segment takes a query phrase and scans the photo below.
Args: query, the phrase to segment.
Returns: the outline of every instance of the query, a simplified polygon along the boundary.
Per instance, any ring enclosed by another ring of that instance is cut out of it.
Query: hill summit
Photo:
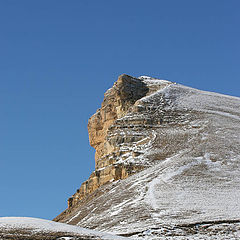
[[[89,119],[88,126],[90,144],[96,149],[95,160],[95,170],[87,180],[68,201],[68,208],[53,220],[62,222],[139,239],[180,239],[210,239],[212,235],[217,239],[238,239],[240,232],[240,167],[240,98],[193,89],[173,82],[144,76],[137,78],[126,75],[121,75],[111,88],[106,92],[100,109]]]

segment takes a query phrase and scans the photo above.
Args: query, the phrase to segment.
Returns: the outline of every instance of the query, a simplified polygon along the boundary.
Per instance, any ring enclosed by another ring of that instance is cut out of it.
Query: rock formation
[[[197,90],[167,81],[143,76],[138,78],[122,75],[113,86],[105,94],[101,108],[90,119],[88,125],[90,143],[96,150],[95,162],[97,167],[90,177],[69,200],[69,207],[54,220],[63,222],[140,239],[165,239],[170,235],[174,239],[205,239],[238,239],[240,232],[240,191],[239,187],[240,181],[240,102],[239,98]]]
[[[74,195],[68,199],[68,205],[69,209],[77,204],[85,197],[104,184],[113,181],[126,178],[130,175],[143,169],[150,164],[149,162],[135,161],[134,164],[130,161],[122,161],[125,159],[129,158],[129,156],[136,157],[140,160],[142,158],[143,150],[149,143],[152,140],[151,129],[155,124],[161,124],[162,119],[156,119],[155,116],[142,116],[142,113],[145,109],[138,100],[150,94],[154,91],[159,90],[160,86],[156,83],[157,79],[152,79],[151,85],[146,85],[148,84],[142,80],[145,78],[136,78],[126,75],[121,75],[112,88],[105,93],[103,102],[100,109],[89,119],[88,126],[90,145],[96,149],[95,160],[95,170],[86,182],[84,182]],[[171,84],[171,82],[165,81],[161,87]],[[131,113],[131,119],[123,119],[129,113]]]

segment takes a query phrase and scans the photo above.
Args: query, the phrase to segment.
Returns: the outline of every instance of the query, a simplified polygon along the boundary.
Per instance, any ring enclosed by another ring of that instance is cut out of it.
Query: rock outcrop
[[[100,109],[89,119],[88,126],[90,145],[96,149],[95,158],[95,170],[86,182],[84,182],[74,195],[68,199],[68,208],[70,209],[81,201],[85,197],[93,192],[102,185],[112,181],[126,178],[132,174],[144,169],[150,163],[141,161],[137,162],[125,161],[129,156],[141,158],[142,152],[141,150],[152,140],[151,129],[154,124],[161,124],[162,119],[157,119],[157,123],[154,115],[151,117],[141,115],[145,110],[138,100],[160,89],[159,84],[154,84],[155,79],[151,79],[153,83],[149,85],[144,81],[144,77],[140,78],[136,78],[126,75],[121,75],[115,83],[113,87],[106,92]],[[164,81],[162,87],[172,83],[170,82]],[[123,118],[130,113],[131,113],[131,118]]]
[[[135,78],[123,74],[110,90],[106,92],[102,106],[90,119],[88,126],[90,143],[96,150],[96,168],[90,177],[70,199],[68,209],[55,218],[56,221],[72,224],[140,239],[167,239],[170,235],[172,239],[239,239],[240,233],[240,192],[239,188],[240,180],[240,98],[202,91],[168,81],[145,77]]]

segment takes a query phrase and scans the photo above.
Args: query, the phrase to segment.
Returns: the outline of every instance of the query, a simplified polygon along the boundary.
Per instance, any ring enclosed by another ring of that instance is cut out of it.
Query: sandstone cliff
[[[239,239],[240,233],[240,191],[239,187],[240,181],[240,98],[197,90],[168,81],[155,79],[147,77],[134,78],[123,74],[110,90],[106,91],[101,108],[90,119],[88,124],[90,143],[96,150],[96,168],[90,177],[69,200],[69,208],[54,219],[62,222],[133,237],[139,239],[165,239],[171,235],[171,239],[216,239]]]
[[[148,108],[153,112],[157,111],[150,106],[142,106],[140,99],[172,83],[167,81],[161,81],[156,79],[144,78],[136,78],[126,75],[121,75],[116,82],[113,87],[106,92],[100,109],[89,119],[88,126],[90,145],[96,149],[95,160],[95,170],[86,182],[84,182],[74,195],[68,199],[68,207],[70,209],[77,204],[84,198],[101,186],[106,183],[126,178],[130,175],[139,171],[150,165],[149,161],[143,160],[145,150],[154,137],[152,134],[152,128],[162,123],[163,120],[160,115],[157,119],[155,115],[147,115],[143,113]],[[130,160],[135,159],[134,163]],[[127,118],[123,118],[127,115]]]

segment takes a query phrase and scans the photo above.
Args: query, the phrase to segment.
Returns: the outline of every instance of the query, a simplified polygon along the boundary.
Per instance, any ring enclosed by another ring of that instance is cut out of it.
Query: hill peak
[[[90,177],[70,199],[68,209],[58,216],[55,220],[111,232],[139,236],[148,230],[157,232],[150,239],[158,238],[165,229],[177,227],[182,231],[180,226],[208,223],[218,227],[214,222],[221,223],[229,223],[226,227],[238,227],[240,207],[238,200],[240,196],[239,186],[240,178],[240,98],[202,91],[165,80],[156,79],[144,76],[136,78],[124,74],[120,76],[113,86],[106,92],[100,109],[89,119],[88,126],[90,144],[96,149],[95,160],[95,170]],[[144,239],[148,239],[145,235]]]

